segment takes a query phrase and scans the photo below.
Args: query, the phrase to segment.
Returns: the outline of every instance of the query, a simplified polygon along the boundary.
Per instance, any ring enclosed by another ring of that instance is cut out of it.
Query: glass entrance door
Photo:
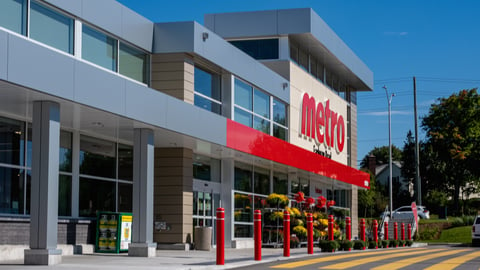
[[[215,245],[216,241],[215,239],[216,235],[215,225],[216,223],[216,210],[220,205],[220,194],[217,186],[210,183],[207,185],[202,184],[203,181],[196,180],[194,181],[193,202],[193,231],[195,231],[195,227],[212,227],[212,245]]]

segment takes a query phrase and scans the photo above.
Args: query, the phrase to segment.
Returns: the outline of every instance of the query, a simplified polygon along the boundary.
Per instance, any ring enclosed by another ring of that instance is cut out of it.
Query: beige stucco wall
[[[329,147],[325,144],[318,145],[321,151],[327,151],[332,154],[332,159],[343,164],[348,164],[347,160],[348,156],[347,151],[347,136],[348,132],[347,117],[347,102],[340,97],[326,86],[314,78],[309,73],[292,63],[290,65],[290,105],[289,110],[290,120],[289,135],[290,143],[306,149],[313,152],[313,146],[318,144],[314,140],[301,134],[301,115],[303,94],[306,92],[309,96],[314,97],[317,104],[321,101],[324,105],[327,98],[330,102],[330,109],[343,117],[345,125],[345,145],[343,151],[339,153],[336,151],[335,147]]]

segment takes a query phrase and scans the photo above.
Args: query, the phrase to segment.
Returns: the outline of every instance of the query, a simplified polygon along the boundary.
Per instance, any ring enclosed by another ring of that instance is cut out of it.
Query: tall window
[[[80,155],[79,159],[80,173],[80,183],[79,198],[80,216],[95,216],[97,211],[131,211],[132,205],[133,147],[91,137],[81,136],[80,141]]]
[[[65,131],[61,131],[60,136],[59,163],[59,187],[58,216],[71,216],[71,210],[72,188],[72,134]]]
[[[221,114],[221,97],[220,76],[209,72],[200,68],[195,67],[194,72],[194,104],[199,107],[218,114]]]
[[[287,140],[288,133],[288,129],[287,124],[288,126],[287,111],[287,105],[283,102],[275,98],[273,100],[273,136],[279,138],[283,140]]]
[[[193,160],[193,177],[199,180],[215,182],[220,182],[220,160],[208,157],[195,154]]]
[[[117,71],[117,41],[114,39],[84,24],[82,28],[82,58],[103,67],[113,71]]]
[[[2,0],[0,3],[0,26],[8,29],[17,33],[25,35],[26,33],[26,19],[27,13],[26,11],[27,7],[26,0]]]
[[[61,14],[34,1],[31,1],[30,6],[30,36],[31,38],[58,49],[68,53],[73,54],[74,20]]]

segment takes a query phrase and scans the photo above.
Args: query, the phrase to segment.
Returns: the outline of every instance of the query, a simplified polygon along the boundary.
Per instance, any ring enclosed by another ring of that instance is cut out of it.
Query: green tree
[[[358,192],[358,207],[360,214],[364,217],[369,217],[376,216],[377,212],[378,212],[375,206],[376,206],[376,199],[375,199],[377,194],[376,189],[375,175],[367,169],[362,169],[362,171],[368,172],[370,175],[370,189],[360,190]]]
[[[454,211],[459,214],[459,201],[461,193],[469,187],[478,187],[480,172],[480,125],[480,97],[475,88],[470,90],[463,90],[446,98],[439,98],[437,103],[433,104],[430,108],[427,116],[422,119],[422,127],[426,132],[426,148],[429,152],[430,172],[436,176],[430,177],[429,181],[433,181],[437,185],[446,185],[446,189],[450,192],[454,200]]]

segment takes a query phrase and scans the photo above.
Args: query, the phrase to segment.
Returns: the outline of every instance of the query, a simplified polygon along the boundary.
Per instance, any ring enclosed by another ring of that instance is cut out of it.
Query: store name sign
[[[325,144],[327,150],[328,149],[335,148],[336,152],[339,153],[343,151],[345,142],[345,126],[344,117],[338,113],[330,109],[330,101],[326,99],[325,103],[320,102],[317,104],[314,97],[310,97],[307,93],[305,93],[302,100],[301,121],[301,126],[300,133],[306,137],[314,140],[317,145]]]

